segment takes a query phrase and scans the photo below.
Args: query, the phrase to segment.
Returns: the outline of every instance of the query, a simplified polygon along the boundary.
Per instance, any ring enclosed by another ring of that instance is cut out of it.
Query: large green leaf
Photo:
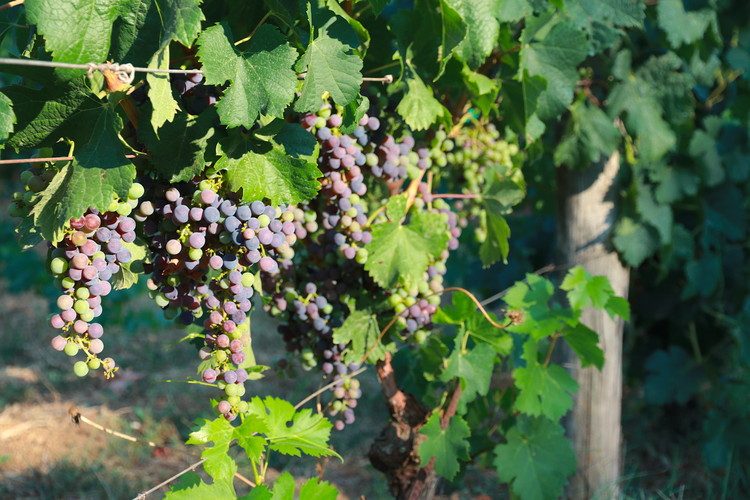
[[[563,367],[556,365],[545,365],[538,362],[537,355],[537,342],[530,338],[524,345],[524,357],[527,366],[516,369],[513,374],[516,386],[520,391],[515,403],[515,408],[523,413],[534,416],[543,415],[553,420],[559,420],[572,406],[572,394],[578,389],[578,385]]]
[[[355,100],[359,94],[359,89],[362,83],[362,61],[360,57],[352,52],[351,48],[326,33],[322,32],[314,39],[310,43],[304,55],[297,64],[297,71],[305,74],[302,92],[299,99],[295,105],[295,109],[302,112],[309,111],[317,111],[322,104],[322,96],[324,92],[328,92],[336,104],[346,105]]]
[[[461,339],[457,337],[454,349],[447,361],[447,366],[439,378],[444,381],[448,381],[454,378],[460,378],[462,393],[459,401],[461,412],[465,412],[466,406],[478,396],[484,396],[488,392],[496,355],[494,349],[485,343],[479,343],[471,349],[466,351],[462,349]]]
[[[525,71],[532,76],[541,76],[547,81],[547,88],[539,97],[537,112],[542,120],[554,118],[564,111],[573,99],[573,90],[578,79],[577,65],[584,60],[588,52],[586,37],[573,23],[563,21],[556,24],[547,31],[535,26],[526,26],[521,41],[521,63],[519,67],[519,76],[523,77]]]
[[[405,79],[407,90],[398,105],[396,110],[410,128],[414,130],[426,130],[432,125],[437,122],[447,120],[450,116],[450,112],[434,97],[432,89],[425,85],[421,78],[412,71],[409,76]]]
[[[543,417],[535,418],[520,418],[515,426],[506,433],[507,442],[498,445],[495,449],[495,467],[501,480],[510,484],[515,495],[525,500],[546,500],[560,497],[567,478],[576,472],[576,458],[569,442],[565,437],[561,426]]]
[[[368,244],[369,257],[364,267],[375,281],[384,288],[391,288],[401,279],[406,286],[411,286],[422,280],[431,260],[439,256],[446,248],[450,238],[447,224],[439,214],[431,213],[417,213],[411,217],[410,225],[402,225],[397,222],[388,222],[374,225],[372,229],[372,242]]]
[[[63,134],[65,122],[82,115],[86,120],[78,120],[80,124],[85,125],[90,114],[86,112],[97,109],[102,105],[91,94],[84,84],[82,78],[39,89],[17,86],[13,86],[3,89],[3,93],[11,99],[16,117],[16,122],[13,134],[5,145],[17,149],[27,149],[53,145]]]
[[[0,93],[0,150],[5,146],[5,141],[13,130],[13,127],[16,122],[16,117],[13,110],[13,104],[9,97]]]
[[[676,48],[682,45],[691,43],[703,37],[707,29],[711,26],[715,27],[717,22],[715,7],[705,6],[707,8],[686,10],[683,0],[660,0],[656,5],[658,16],[658,26],[665,31],[670,44]]]
[[[157,73],[148,73],[146,79],[149,86],[149,100],[152,106],[151,123],[154,130],[158,130],[165,122],[173,120],[179,108],[177,103],[172,94],[172,90],[169,75]],[[165,69],[169,68],[169,48],[167,47],[153,56],[149,64],[149,68],[154,68]]]
[[[342,354],[342,358],[345,363],[354,363],[359,364],[364,356],[369,352],[368,361],[373,363],[384,358],[386,350],[379,340],[380,330],[375,313],[369,308],[357,308],[355,300],[349,300],[346,304],[349,309],[349,313],[344,322],[340,327],[334,329],[333,338],[334,343],[341,344],[350,344]]]
[[[242,199],[247,202],[267,198],[273,204],[290,204],[307,202],[317,194],[320,184],[316,179],[321,175],[316,165],[306,159],[290,157],[281,146],[275,146],[269,149],[269,145],[254,145],[236,137],[231,137],[220,143],[223,155],[216,163],[216,169],[225,169],[227,182],[233,191],[242,190]]]
[[[228,452],[231,441],[234,439],[235,428],[224,418],[221,416],[213,420],[202,420],[202,424],[200,428],[190,434],[187,444],[205,444],[213,441],[214,444],[205,448],[202,453],[201,458],[205,459],[203,466],[207,473],[216,481],[220,481],[226,479],[231,479],[237,471],[237,465],[233,459],[229,456]]]
[[[198,57],[202,64],[206,83],[220,85],[231,82],[217,106],[218,112],[223,123],[230,127],[251,127],[261,113],[276,116],[282,116],[284,111],[293,98],[297,83],[297,78],[293,66],[297,58],[297,53],[276,28],[270,25],[262,25],[247,44],[246,50],[237,53],[232,43],[233,37],[227,25],[218,25],[205,30],[199,38]]]
[[[314,413],[309,408],[296,412],[291,403],[277,398],[267,397],[263,400],[255,396],[250,403],[250,413],[258,416],[268,429],[263,431],[270,444],[270,448],[283,454],[299,457],[302,453],[313,456],[334,456],[341,458],[336,452],[330,449],[328,443],[332,424],[320,414]]]
[[[121,9],[126,5],[126,0],[71,0],[67,1],[49,0],[26,0],[25,5],[27,17],[31,23],[36,24],[39,30],[45,37],[46,49],[52,52],[55,61],[84,64],[89,62],[102,63],[106,61],[109,50],[113,24],[120,14]],[[65,70],[66,74],[74,71],[81,73],[86,70]]]
[[[90,207],[105,211],[115,197],[125,200],[136,174],[134,165],[125,158],[125,148],[118,134],[123,124],[118,114],[109,106],[105,105],[86,112],[80,119],[90,122],[92,131],[90,135],[81,137],[80,147],[76,145],[73,161],[62,168],[52,180],[47,188],[35,197],[36,203],[31,213],[35,223],[44,238],[53,242],[59,241],[63,235],[63,229],[70,218],[78,218]]]
[[[446,0],[463,19],[466,25],[466,36],[456,49],[456,54],[474,70],[481,65],[496,45],[499,32],[499,22],[494,16],[500,4],[500,0]]]
[[[216,481],[210,484],[204,482],[199,475],[194,472],[188,472],[180,477],[180,482],[170,487],[170,491],[166,493],[164,498],[168,500],[204,500],[208,498],[236,498],[236,494],[232,482],[231,478]],[[262,500],[257,497],[253,500]],[[266,488],[261,485],[260,489]]]
[[[214,125],[216,114],[212,110],[208,110],[195,118],[190,117],[187,113],[179,113],[173,121],[164,123],[158,131],[158,138],[153,131],[143,126],[139,132],[139,136],[149,147],[151,163],[162,177],[172,182],[188,181],[203,171],[206,163],[205,157],[207,145],[215,130]]]
[[[460,469],[460,461],[469,461],[469,444],[468,439],[471,433],[468,425],[459,415],[455,415],[450,419],[446,428],[442,429],[440,423],[441,419],[439,413],[433,413],[419,432],[427,437],[420,444],[418,450],[421,464],[426,465],[434,456],[435,462],[435,471],[444,478],[452,480]]]

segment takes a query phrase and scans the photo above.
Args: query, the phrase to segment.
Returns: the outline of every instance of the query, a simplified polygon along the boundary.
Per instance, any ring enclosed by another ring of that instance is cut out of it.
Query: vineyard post
[[[574,398],[574,405],[568,421],[568,428],[578,460],[578,472],[569,485],[569,498],[617,498],[619,489],[617,483],[622,471],[621,454],[622,335],[623,320],[613,319],[604,311],[589,307],[583,311],[581,322],[599,334],[605,361],[602,371],[593,367],[581,368],[581,363],[572,351],[567,350],[566,361],[579,385],[579,389]],[[621,263],[617,254],[608,243],[616,217],[617,179],[620,168],[620,154],[616,150],[607,158],[582,171],[560,167],[557,174],[559,240],[558,245],[560,262],[566,265],[582,265],[590,274],[607,276],[617,296],[628,297],[629,269]]]

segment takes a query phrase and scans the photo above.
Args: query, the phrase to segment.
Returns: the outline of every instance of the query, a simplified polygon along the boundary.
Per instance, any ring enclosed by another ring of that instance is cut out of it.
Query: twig
[[[138,442],[146,444],[152,447],[157,447],[158,445],[151,441],[142,440],[109,428],[103,426],[93,421],[82,415],[78,409],[74,406],[69,408],[69,413],[71,417],[76,424],[84,423],[104,432],[132,442]]]
[[[144,492],[137,495],[133,500],[143,500],[150,494],[165,486],[178,478],[182,475],[188,472],[192,471],[206,461],[206,459],[201,459],[201,460],[191,465],[185,469],[152,488]]]
[[[333,387],[342,384],[342,380],[337,380],[326,385],[318,389],[318,390],[311,394],[295,405],[295,410],[303,406],[304,404],[313,399],[320,394]],[[354,377],[367,370],[368,366],[364,366],[346,376],[348,377]]]
[[[75,159],[73,156],[66,156],[62,157],[52,157],[38,158],[16,159],[12,159],[0,160],[0,165],[13,164],[36,163],[50,162],[63,161],[71,161]],[[126,154],[124,157],[130,159],[144,156],[146,155]]]
[[[0,11],[2,11],[13,7],[19,5],[23,4],[25,0],[14,0],[2,5],[0,5]]]
[[[76,424],[84,423],[104,432],[129,441],[146,444],[152,447],[161,447],[153,442],[139,439],[103,426],[82,415],[78,409],[74,406],[69,409],[69,413]],[[238,472],[234,475],[239,479],[253,488],[257,485]],[[184,453],[192,455],[191,453],[185,452]],[[150,490],[147,494],[154,490]]]
[[[446,193],[440,193],[436,194],[432,194],[431,197],[434,199],[440,198],[447,199],[476,199],[481,197],[481,195],[472,193],[468,194]]]
[[[383,77],[363,77],[363,81],[375,82],[386,83],[384,84],[389,84],[393,83],[394,79],[393,75],[392,74],[388,74]]]
[[[256,25],[255,27],[248,36],[234,43],[234,46],[237,46],[241,44],[250,40],[254,35],[261,25],[270,17],[271,13],[269,10],[263,17]]]
[[[453,415],[455,415],[462,392],[461,388],[460,379],[457,383],[447,407],[440,419],[440,425],[441,429],[445,430],[448,426],[449,422]]]

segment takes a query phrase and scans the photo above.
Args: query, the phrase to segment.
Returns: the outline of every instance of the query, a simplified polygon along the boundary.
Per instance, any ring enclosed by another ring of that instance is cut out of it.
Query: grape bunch
[[[189,74],[177,74],[172,76],[172,89],[176,92],[180,99],[184,108],[188,113],[196,115],[217,103],[220,92],[218,88],[214,86],[204,84],[204,78],[202,74],[198,73],[191,73]]]
[[[98,359],[105,347],[101,338],[104,332],[103,326],[95,321],[103,312],[102,299],[112,291],[112,282],[123,266],[132,261],[132,252],[126,246],[136,240],[136,221],[128,215],[144,191],[142,184],[133,183],[128,194],[128,201],[123,202],[113,201],[108,211],[104,213],[90,207],[82,217],[70,220],[66,227],[66,234],[62,240],[55,244],[50,243],[48,267],[62,293],[57,299],[56,304],[60,312],[53,315],[50,320],[51,327],[62,331],[50,341],[53,348],[74,357],[81,350],[86,356],[86,361],[77,361],[73,367],[75,375],[84,376],[92,369],[103,368],[105,375],[110,378],[117,368],[112,358]]]
[[[244,349],[249,340],[243,327],[247,322],[257,274],[273,276],[279,273],[279,262],[290,261],[294,255],[292,247],[297,238],[294,207],[274,207],[257,200],[249,204],[241,203],[233,192],[221,194],[217,178],[168,186],[153,186],[153,200],[144,200],[136,210],[136,219],[143,222],[151,253],[151,263],[145,267],[151,275],[147,283],[153,298],[169,318],[176,318],[185,326],[199,321],[204,330],[204,344],[199,354],[204,363],[201,375],[204,382],[217,385],[226,393],[216,409],[231,421],[246,407],[239,404],[248,375],[243,367],[246,357]]]
[[[42,169],[32,168],[24,171],[20,174],[20,178],[24,185],[24,190],[13,194],[11,198],[11,202],[8,208],[8,213],[11,217],[18,218],[26,217],[31,211],[34,205],[34,195],[43,191],[49,184],[58,171],[52,167]]]

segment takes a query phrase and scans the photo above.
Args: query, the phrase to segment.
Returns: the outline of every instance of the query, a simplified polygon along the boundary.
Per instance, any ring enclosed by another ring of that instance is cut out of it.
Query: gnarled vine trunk
[[[575,354],[567,356],[568,366],[580,385],[567,426],[578,458],[578,472],[570,484],[569,498],[588,499],[595,495],[599,498],[617,498],[619,489],[617,483],[622,471],[621,451],[622,336],[623,320],[612,320],[605,311],[589,308],[583,312],[581,321],[599,334],[605,360],[602,371],[592,367],[582,368]],[[558,169],[557,180],[560,263],[566,267],[579,264],[593,275],[604,275],[609,279],[616,294],[627,298],[629,282],[629,271],[621,262],[608,242],[616,218],[617,180],[620,164],[620,155],[616,151],[605,161],[595,164],[584,170]]]

